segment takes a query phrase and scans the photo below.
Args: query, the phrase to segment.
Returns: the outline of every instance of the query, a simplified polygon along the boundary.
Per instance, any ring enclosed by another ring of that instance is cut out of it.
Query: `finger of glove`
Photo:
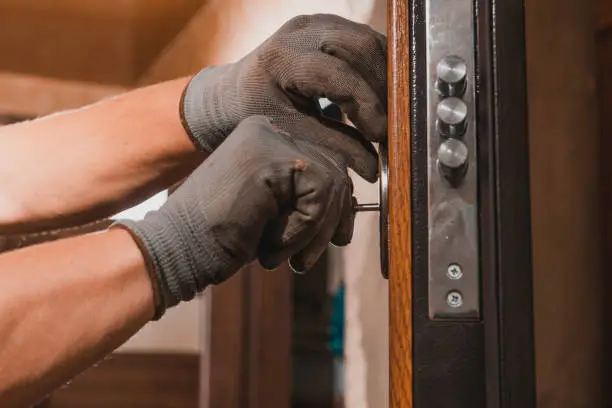
[[[322,14],[317,14],[296,16],[283,25],[278,33],[285,36],[289,35],[294,37],[299,36],[302,44],[310,44],[331,55],[336,55],[353,67],[367,80],[385,106],[387,98],[387,38],[366,24],[358,23],[333,14]]]
[[[359,176],[372,183],[378,179],[379,167],[378,153],[374,146],[369,142],[363,138],[358,130],[350,126],[322,117],[304,116],[298,121],[290,125],[289,130],[295,139],[300,139],[307,140],[315,144],[326,148],[342,156],[348,166],[356,172]]]
[[[354,224],[356,213],[355,208],[357,204],[356,198],[352,196],[352,192],[347,190],[343,196],[343,201],[340,210],[339,222],[335,232],[331,240],[332,244],[339,247],[348,245],[352,239],[354,231]]]
[[[324,217],[320,223],[314,228],[305,229],[297,233],[288,241],[289,245],[282,245],[272,250],[262,254],[259,259],[261,264],[269,269],[273,269],[285,260],[290,259],[291,268],[296,272],[305,272],[313,266],[323,253],[330,242],[337,228],[339,221],[340,209],[340,205],[332,205],[325,213]],[[295,225],[301,223],[300,215],[295,212],[289,215],[280,223],[272,227],[278,230],[283,229],[281,235],[289,229],[295,228]],[[338,202],[336,197],[329,201],[334,204]]]
[[[289,224],[295,222],[289,218],[296,217],[294,212],[282,214],[277,220],[269,222],[262,237],[258,251],[258,259],[260,264],[264,269],[271,270],[275,269],[292,255],[298,252],[308,244],[316,232],[316,227],[312,226],[307,229],[303,229],[300,233],[293,235],[291,241],[287,242],[283,242],[283,236],[285,231]]]
[[[330,197],[330,207],[326,214],[327,219],[323,224],[323,229],[330,228],[328,232],[322,231],[318,235],[323,237],[325,244],[322,249],[331,241],[334,245],[341,246],[347,245],[352,240],[356,201],[353,197],[354,186],[351,178],[348,173],[346,165],[342,158],[333,152],[323,148],[318,147],[310,142],[304,142],[296,139],[296,144],[303,151],[315,158],[332,172],[336,181],[334,192],[338,192],[336,198]],[[317,251],[318,245],[311,243],[307,248],[303,250],[306,264],[312,266],[320,254]],[[310,262],[307,255],[313,251],[315,259]],[[309,248],[314,245],[316,247],[310,252]]]
[[[316,236],[302,249],[290,256],[289,262],[293,270],[298,273],[302,273],[307,271],[313,267],[327,248],[331,241],[338,224],[339,208],[337,210],[328,212],[320,230]]]
[[[374,142],[384,142],[387,134],[387,122],[386,109],[382,104],[379,98],[366,80],[345,61],[320,52],[313,52],[304,54],[292,61],[290,66],[277,73],[277,80],[282,88],[312,99],[326,97],[341,107],[367,140]]]
[[[258,252],[258,257],[261,265],[269,269],[273,269],[280,263],[307,246],[312,240],[324,228],[328,213],[336,213],[336,223],[332,231],[331,237],[337,225],[338,210],[333,209],[338,206],[337,185],[344,182],[340,176],[337,169],[310,162],[307,169],[295,174],[296,202],[295,208],[268,224],[263,235]]]
[[[340,32],[334,32],[328,31],[324,32],[322,43],[320,50],[325,53],[342,60],[346,62],[364,78],[377,95],[386,113],[387,109],[387,40],[385,36],[375,31],[370,27],[366,25],[359,25],[356,29]]]
[[[322,225],[336,228],[331,235],[324,233],[318,234],[324,236],[325,246],[330,242],[337,246],[344,246],[351,242],[354,227],[355,211],[357,202],[353,195],[354,189],[354,185],[352,180],[348,173],[347,167],[341,156],[339,156],[332,151],[319,147],[307,141],[296,140],[295,143],[300,149],[330,168],[333,173],[337,188],[333,191],[338,191],[337,199],[330,199],[331,208],[327,213],[328,218],[331,215],[333,222],[329,219]],[[304,250],[305,264],[312,266],[318,257],[316,247],[310,252],[308,248]],[[314,252],[315,259],[310,262],[307,253]],[[309,246],[313,246],[312,242]]]
[[[289,262],[293,270],[299,273],[306,272],[315,265],[330,243],[339,246],[343,246],[348,244],[352,238],[355,212],[352,210],[353,202],[348,185],[338,198],[338,205],[334,206],[328,213],[320,231],[303,249],[291,256]]]

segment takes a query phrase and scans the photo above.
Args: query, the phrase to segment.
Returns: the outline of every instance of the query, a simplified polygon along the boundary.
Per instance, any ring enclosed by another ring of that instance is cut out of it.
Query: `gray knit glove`
[[[256,49],[236,63],[204,69],[191,80],[185,91],[180,105],[183,125],[194,143],[203,150],[210,152],[217,148],[242,120],[253,115],[263,115],[294,137],[302,138],[341,154],[349,166],[371,183],[377,179],[378,169],[377,154],[371,143],[385,141],[387,133],[386,37],[366,25],[358,24],[334,15],[319,14],[294,17]],[[321,117],[317,104],[320,97],[325,97],[340,106],[359,130]]]
[[[166,308],[191,299],[208,285],[225,281],[246,264],[256,259],[266,268],[272,269],[291,256],[292,266],[304,270],[310,268],[321,255],[330,241],[337,245],[346,245],[351,241],[354,218],[352,190],[346,167],[338,156],[323,148],[293,138],[279,131],[265,117],[257,116],[244,120],[227,139],[185,182],[158,211],[149,212],[142,221],[120,221],[116,224],[129,230],[135,238],[148,261],[157,292],[156,319],[160,318]]]

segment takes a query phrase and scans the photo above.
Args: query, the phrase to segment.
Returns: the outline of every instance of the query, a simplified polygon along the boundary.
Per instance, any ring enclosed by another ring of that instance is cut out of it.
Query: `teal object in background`
[[[343,357],[344,351],[344,337],[345,315],[345,289],[344,284],[340,284],[338,290],[333,299],[331,318],[330,337],[330,346],[332,353],[335,357]]]

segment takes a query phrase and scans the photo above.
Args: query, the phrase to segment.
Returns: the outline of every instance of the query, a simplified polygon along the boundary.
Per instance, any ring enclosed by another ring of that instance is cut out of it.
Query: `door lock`
[[[380,259],[381,273],[384,279],[389,279],[388,251],[389,251],[389,228],[388,205],[388,151],[386,145],[381,144],[379,147],[379,203],[370,203],[358,204],[353,208],[357,212],[379,212],[380,251]]]
[[[388,227],[389,223],[388,212],[388,153],[387,146],[383,144],[379,144],[378,154],[379,154],[379,203],[368,203],[356,204],[354,208],[354,212],[379,212],[380,250],[380,259],[381,273],[384,279],[389,279],[388,256],[388,244],[389,240]],[[326,118],[345,124],[342,112],[339,107],[326,98],[319,98],[315,101],[320,114]]]
[[[426,60],[427,86],[426,98],[427,152],[428,262],[428,299],[430,320],[480,320],[480,284],[478,226],[478,185],[476,92],[475,17],[474,1],[470,0],[425,0]]]

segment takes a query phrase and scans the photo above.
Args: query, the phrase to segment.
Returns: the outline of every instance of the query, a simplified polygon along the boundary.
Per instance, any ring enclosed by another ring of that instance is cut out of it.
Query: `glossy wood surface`
[[[389,100],[389,225],[390,319],[389,337],[390,351],[390,407],[395,408],[409,408],[413,407],[412,330],[412,296],[411,273],[412,258],[411,243],[411,187],[410,96],[410,61],[409,4],[408,0],[390,0],[388,8],[388,30],[389,52],[388,78]]]

